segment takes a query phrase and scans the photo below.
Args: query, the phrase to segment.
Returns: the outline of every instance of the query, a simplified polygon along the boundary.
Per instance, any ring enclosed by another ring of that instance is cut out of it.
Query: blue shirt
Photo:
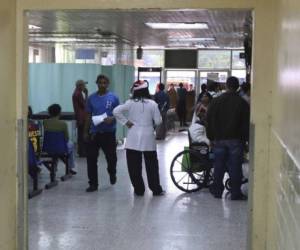
[[[156,93],[154,97],[155,102],[157,103],[160,111],[162,112],[166,112],[169,108],[170,104],[169,97],[164,91],[160,91]]]
[[[118,97],[111,92],[108,92],[104,95],[99,96],[98,92],[94,92],[96,93],[91,94],[88,99],[87,102],[86,111],[91,114],[91,116],[97,115],[101,115],[105,113],[109,116],[113,116],[112,112],[115,107],[119,105],[119,101]],[[94,125],[92,121],[91,122],[91,126],[90,131],[91,133],[104,132],[115,132],[116,130],[116,121],[112,122],[111,124],[107,124],[103,122],[96,126]]]

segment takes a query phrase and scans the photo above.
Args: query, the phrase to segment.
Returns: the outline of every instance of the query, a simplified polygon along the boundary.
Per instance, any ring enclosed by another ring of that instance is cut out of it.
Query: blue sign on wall
[[[76,49],[75,58],[78,59],[95,59],[95,52],[97,52],[93,49]]]

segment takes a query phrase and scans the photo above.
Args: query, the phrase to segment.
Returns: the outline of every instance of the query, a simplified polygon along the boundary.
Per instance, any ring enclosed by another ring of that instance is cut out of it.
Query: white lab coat
[[[116,107],[113,111],[113,113],[118,122],[124,125],[129,121],[135,124],[130,128],[128,130],[125,146],[125,148],[140,151],[156,151],[156,144],[154,131],[154,125],[159,125],[162,121],[162,119],[158,107],[157,103],[150,99],[138,100],[140,101],[130,99],[123,104]]]

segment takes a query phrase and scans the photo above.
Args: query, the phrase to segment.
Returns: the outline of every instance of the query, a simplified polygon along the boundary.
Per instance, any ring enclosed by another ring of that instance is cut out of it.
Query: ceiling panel
[[[208,47],[242,47],[245,34],[251,32],[252,20],[251,15],[251,11],[247,10],[188,10],[166,11],[100,11],[82,10],[80,11],[32,11],[28,13],[29,24],[41,27],[36,30],[30,30],[30,43],[36,43],[41,42],[43,38],[58,36],[71,37],[69,38],[81,37],[81,39],[89,39],[90,43],[97,43],[113,38],[114,42],[110,41],[107,43],[127,43],[136,46],[171,46],[175,42],[170,42],[168,38],[203,37],[214,37],[216,41],[201,42],[202,46]],[[189,29],[175,30],[171,29],[167,30],[160,30],[152,29],[144,24],[147,22],[206,22],[209,28],[205,30],[195,30]],[[199,45],[199,42],[188,42],[189,46]],[[187,42],[182,42],[182,44],[186,44]]]

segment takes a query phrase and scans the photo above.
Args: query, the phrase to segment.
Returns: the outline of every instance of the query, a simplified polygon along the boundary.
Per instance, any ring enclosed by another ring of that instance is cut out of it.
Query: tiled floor
[[[193,250],[197,249],[204,250],[235,250],[246,249],[247,213],[247,203],[243,201],[231,201],[225,198],[221,200],[214,199],[205,189],[196,193],[190,194],[183,193],[175,187],[171,180],[169,172],[170,163],[175,154],[182,150],[187,141],[187,135],[184,133],[170,135],[165,142],[158,142],[158,146],[160,169],[160,174],[162,185],[167,192],[164,197],[153,197],[148,189],[143,197],[135,197],[129,181],[124,151],[118,149],[118,180],[116,185],[110,186],[106,168],[103,164],[103,154],[101,154],[99,175],[100,179],[100,188],[98,192],[90,193],[84,192],[87,186],[86,163],[84,159],[77,159],[77,166],[78,174],[66,182],[59,182],[58,186],[48,190],[44,190],[41,195],[29,200],[29,250],[150,250]],[[42,183],[48,182],[48,173],[44,168],[41,175]],[[64,173],[61,165],[59,172]]]

